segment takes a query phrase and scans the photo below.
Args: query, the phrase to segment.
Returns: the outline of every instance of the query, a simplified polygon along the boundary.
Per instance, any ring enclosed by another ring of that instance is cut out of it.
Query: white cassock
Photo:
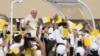
[[[81,56],[84,56],[85,52],[84,48],[82,47],[77,47],[75,51],[75,54],[80,53]]]
[[[36,36],[37,24],[38,18],[34,18],[30,15],[28,15],[23,21],[22,19],[22,23],[21,21],[23,27],[25,27],[26,31],[27,32],[31,33],[32,38],[33,37],[37,37]],[[29,21],[29,25],[26,25],[28,21]]]
[[[5,56],[3,51],[0,46],[0,56]]]
[[[79,37],[75,39],[73,34],[71,32],[69,35],[71,47],[73,47],[75,51],[76,46],[77,48],[78,42],[78,40],[79,42],[81,38],[80,34]]]
[[[75,51],[76,45],[77,47],[74,36],[71,32],[69,35],[71,47],[75,48],[74,49]]]
[[[96,50],[94,51],[98,50],[98,46],[99,46],[96,41],[96,38],[92,36],[89,37],[91,37],[91,41],[90,50]]]
[[[78,41],[80,41],[82,36],[80,34],[79,37],[75,38],[75,44],[73,45],[76,45],[75,48],[78,46]]]
[[[98,50],[98,55],[100,56],[100,44]]]
[[[67,44],[67,40],[63,40],[60,33],[58,29],[57,29],[53,31],[55,32],[54,33],[56,40],[57,43],[63,43],[64,45],[58,45],[56,49],[56,53],[59,54],[60,54],[64,56],[68,55],[66,53],[66,46],[64,46]]]
[[[3,49],[4,48],[0,46],[0,56],[5,56]],[[4,44],[3,43],[3,41],[1,37],[0,39],[0,45]]]
[[[41,51],[42,50],[37,50],[36,52],[36,56],[42,56]]]
[[[58,29],[61,35],[62,37],[63,35],[62,34],[63,26],[59,26],[59,28]]]
[[[18,48],[18,49],[22,46],[24,45],[24,39],[21,39],[20,43],[15,43],[10,46],[10,50],[12,50],[14,48]]]
[[[98,49],[98,55],[100,56],[100,35],[97,36],[97,37]]]
[[[48,31],[48,35],[49,34],[47,39],[51,40],[55,40],[55,37],[53,32],[53,28],[51,26]]]

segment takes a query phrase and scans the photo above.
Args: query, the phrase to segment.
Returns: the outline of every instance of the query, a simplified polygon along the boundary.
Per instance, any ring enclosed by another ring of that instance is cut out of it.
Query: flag
[[[50,16],[47,16],[42,18],[43,23],[47,23],[51,21],[51,20]]]
[[[99,35],[99,30],[95,28],[96,29],[93,29],[90,33],[91,35],[95,37]]]
[[[19,53],[19,49],[17,48],[12,48],[9,53],[11,53],[18,54]]]
[[[30,55],[31,55],[31,49],[30,48],[26,48],[25,51],[25,56]]]
[[[51,19],[50,16],[46,16],[46,22],[50,22]]]
[[[71,29],[74,29],[76,26],[76,24],[72,22],[71,22],[69,26],[70,26]]]
[[[68,21],[69,28],[71,29],[75,29],[76,25],[77,24],[70,21]]]
[[[83,26],[80,22],[76,27],[77,30],[79,30],[83,29]]]
[[[5,23],[6,25],[6,20],[4,19],[0,19],[0,30],[2,31],[4,27]]]
[[[63,28],[62,32],[63,36],[64,37],[68,37],[69,33],[69,32],[68,28]]]
[[[56,23],[61,23],[62,21],[62,16],[58,16]]]
[[[89,36],[85,36],[83,39],[84,45],[86,46],[90,46],[91,44],[91,40]]]

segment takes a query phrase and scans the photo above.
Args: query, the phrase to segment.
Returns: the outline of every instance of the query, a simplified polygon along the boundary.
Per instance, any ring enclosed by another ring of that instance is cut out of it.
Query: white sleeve
[[[70,20],[67,21],[69,25],[71,22]]]
[[[21,26],[24,27],[25,27],[24,20],[26,19],[22,19],[21,22]]]
[[[74,43],[74,38],[73,34],[70,34],[69,37],[71,42],[71,46],[72,46],[76,45]]]
[[[20,44],[19,42],[19,46],[23,46],[24,44],[24,39],[21,39]]]
[[[48,31],[48,33],[53,33],[53,28],[51,26]]]
[[[27,23],[28,20],[29,22],[30,15],[28,15],[28,16],[21,20],[21,24],[25,27]]]
[[[55,36],[59,36],[59,32],[57,28],[55,31],[54,29],[54,34]]]
[[[96,39],[96,41],[100,46],[100,35],[98,35]]]
[[[62,33],[63,25],[62,27],[61,25],[58,29],[60,33],[61,35]]]
[[[28,15],[26,18],[25,16],[24,23],[25,24],[27,24],[27,20],[28,22],[30,17]]]
[[[56,40],[57,43],[62,43],[63,39],[62,41],[61,34],[60,35],[58,29],[55,30],[54,31],[54,36]]]

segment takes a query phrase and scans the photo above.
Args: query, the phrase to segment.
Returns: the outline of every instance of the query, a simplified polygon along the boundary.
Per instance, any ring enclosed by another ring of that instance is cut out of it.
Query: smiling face
[[[35,18],[37,17],[37,10],[32,10],[31,13],[32,17]]]

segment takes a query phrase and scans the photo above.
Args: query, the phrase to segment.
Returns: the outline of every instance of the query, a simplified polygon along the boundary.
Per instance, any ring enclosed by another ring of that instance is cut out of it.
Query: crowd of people
[[[64,18],[61,16],[57,14],[53,17],[48,16],[40,18],[37,18],[37,13],[39,12],[35,9],[31,11],[31,12],[28,16],[23,19],[14,19],[13,22],[13,26],[10,25],[12,24],[7,19],[7,17],[0,14],[0,56],[96,56],[100,56],[100,34],[99,30],[95,28],[93,28],[88,20],[83,20],[83,24],[82,22],[79,22],[75,23],[70,20],[66,17]],[[12,30],[13,34],[11,36],[11,26],[12,28]],[[50,54],[52,51],[53,53],[50,55]]]

